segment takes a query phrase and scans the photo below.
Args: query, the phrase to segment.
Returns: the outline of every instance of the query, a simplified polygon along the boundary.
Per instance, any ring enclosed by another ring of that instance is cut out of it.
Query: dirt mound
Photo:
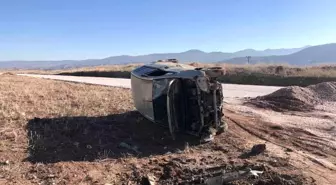
[[[310,110],[314,108],[314,104],[319,103],[318,97],[316,95],[313,91],[307,88],[300,87],[296,86],[291,86],[293,87],[288,87],[280,89],[268,95],[259,97],[256,98],[251,100],[251,103],[259,107],[266,108],[270,108],[277,111],[291,110],[296,111],[306,111]]]
[[[315,92],[319,99],[323,101],[336,101],[336,82],[325,82],[314,85],[311,85],[306,88],[310,89]]]
[[[251,99],[250,103],[251,103],[259,107],[266,108],[270,108],[277,111],[283,111],[287,110],[298,111],[308,111],[314,109],[314,105],[321,104],[327,101],[336,101],[336,82],[324,82],[315,85],[311,85],[307,87],[292,86],[280,89],[268,95],[263,96]]]

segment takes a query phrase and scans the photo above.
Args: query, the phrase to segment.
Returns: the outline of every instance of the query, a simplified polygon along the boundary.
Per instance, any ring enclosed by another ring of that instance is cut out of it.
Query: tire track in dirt
[[[259,120],[250,116],[246,116],[238,115],[232,111],[227,111],[226,114],[227,119],[241,130],[242,137],[246,137],[247,142],[250,143],[263,141],[267,143],[267,148],[271,148],[270,152],[275,155],[282,156],[286,155],[292,159],[292,165],[299,169],[308,176],[313,178],[319,182],[324,182],[321,184],[333,184],[336,182],[336,178],[331,175],[336,171],[335,164],[329,161],[335,161],[334,155],[329,155],[333,152],[326,152],[325,150],[321,149],[321,145],[317,144],[309,146],[303,141],[306,137],[313,141],[315,139],[311,139],[309,134],[302,132],[299,134],[301,137],[297,138],[295,134],[298,130],[293,129],[291,131],[297,131],[291,134],[286,133],[286,131],[290,133],[291,129],[286,128],[276,127],[272,130],[273,124]],[[280,137],[275,137],[273,133],[278,133],[278,135],[287,134],[288,138]],[[318,158],[321,157],[321,152],[323,156],[327,156],[324,161]],[[330,146],[324,145],[325,146],[330,148]],[[239,132],[238,130],[233,132]],[[293,141],[296,145],[292,143]]]
[[[293,145],[304,150],[320,153],[322,152],[326,154],[323,155],[329,156],[336,157],[336,148],[330,144],[328,138],[321,138],[316,135],[305,130],[300,128],[290,127],[284,127],[270,123],[260,120],[251,120],[256,118],[251,117],[249,120],[237,121],[237,115],[232,111],[228,111],[232,114],[227,115],[229,119],[237,125],[242,129],[250,134],[268,142],[275,144],[282,147],[286,149],[292,150],[293,148],[287,146],[279,143],[280,142],[276,140],[282,140],[282,142]],[[256,122],[256,123],[247,125],[242,122],[249,122],[251,123]],[[243,118],[239,117],[238,116],[238,120]],[[236,119],[233,118],[236,117]]]
[[[235,116],[227,118],[237,125],[243,130],[248,133],[264,141],[271,143],[289,151],[302,150],[307,151],[319,156],[323,155],[324,156],[330,156],[334,157],[335,152],[326,152],[330,150],[335,150],[333,148],[331,149],[328,148],[329,146],[323,143],[320,144],[320,145],[316,144],[308,144],[305,140],[305,139],[309,139],[308,137],[302,138],[297,138],[293,135],[295,134],[290,134],[283,132],[279,132],[279,134],[274,134],[275,132],[271,133],[269,130],[265,129],[268,125],[264,122],[262,123],[265,123],[264,128],[260,128],[248,127],[248,125],[243,125],[241,121],[237,121],[239,120],[232,118]],[[292,144],[293,147],[289,147],[284,144],[280,144],[276,139],[281,140],[285,143],[288,144]],[[289,136],[289,138],[275,137],[271,137],[276,135],[280,136],[285,134]],[[322,145],[326,148],[330,149],[328,150],[319,150],[321,149],[321,145]],[[283,128],[280,130],[282,130],[286,131],[287,130]],[[325,167],[327,166],[323,165],[321,166]],[[315,140],[311,140],[312,142]],[[334,170],[333,168],[330,170]],[[277,131],[279,131],[278,128]],[[318,140],[317,143],[319,143]],[[320,153],[323,152],[323,154]],[[249,128],[251,129],[246,129]],[[302,155],[305,156],[307,155]]]
[[[227,117],[230,121],[234,123],[240,128],[251,135],[254,136],[263,141],[265,141],[269,142],[273,144],[289,150],[292,150],[292,148],[282,145],[278,143],[273,142],[272,140],[268,139],[260,134],[256,133],[258,132],[253,132],[252,130],[248,129],[242,125],[242,124],[238,122],[240,121],[236,121],[238,120],[232,117],[235,117],[231,115],[232,116],[227,115]]]

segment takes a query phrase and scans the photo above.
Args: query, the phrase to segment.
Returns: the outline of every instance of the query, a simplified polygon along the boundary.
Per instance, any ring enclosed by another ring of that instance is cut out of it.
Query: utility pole
[[[247,64],[251,64],[250,63],[251,56],[246,56],[247,60]]]

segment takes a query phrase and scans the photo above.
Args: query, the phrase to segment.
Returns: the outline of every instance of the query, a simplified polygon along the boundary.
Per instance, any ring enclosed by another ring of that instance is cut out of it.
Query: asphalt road
[[[50,79],[75,82],[83,83],[100,85],[117,87],[130,88],[131,88],[131,86],[130,79],[115,78],[93,77],[82,77],[74,76],[52,75],[46,75],[26,74],[20,74],[18,75],[33,77]],[[281,88],[282,87],[266,86],[249,85],[227,84],[222,84],[224,97],[236,98],[247,97],[255,97],[265,95],[273,92]]]

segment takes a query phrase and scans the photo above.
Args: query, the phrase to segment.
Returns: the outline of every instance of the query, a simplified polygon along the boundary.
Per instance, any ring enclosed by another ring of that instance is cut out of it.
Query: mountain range
[[[311,46],[294,53],[286,55],[259,56],[255,56],[250,58],[250,63],[254,64],[257,63],[284,63],[292,65],[300,65],[298,66],[307,65],[312,65],[319,64],[323,63],[336,64],[336,44],[324,44],[326,45]],[[237,57],[235,58],[234,58],[223,60],[220,62],[229,63],[240,64],[244,64],[248,61],[246,57]]]
[[[101,59],[75,60],[47,61],[6,61],[0,62],[0,68],[15,69],[57,69],[74,68],[88,66],[135,63],[146,63],[164,59],[175,58],[182,62],[195,62],[214,63],[221,62],[237,64],[243,64],[247,62],[246,56],[251,56],[250,61],[252,63],[286,63],[294,65],[309,65],[319,63],[336,63],[336,43],[329,44],[314,46],[307,46],[299,48],[292,48],[288,49],[284,48],[280,49],[271,49],[261,50],[247,49],[231,53],[227,52],[205,52],[194,49],[179,53],[161,53],[144,55],[132,56],[128,55],[114,56]]]

